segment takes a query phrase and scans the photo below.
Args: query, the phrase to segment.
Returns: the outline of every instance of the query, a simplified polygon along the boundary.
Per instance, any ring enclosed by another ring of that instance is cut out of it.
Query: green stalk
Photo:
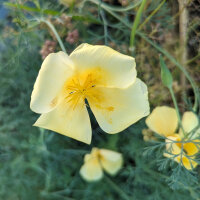
[[[179,127],[181,128],[184,135],[185,137],[185,132],[183,128],[180,114],[179,110],[175,96],[174,92],[172,88],[173,87],[168,87],[169,90],[174,104],[175,109],[177,114]]]
[[[153,9],[153,11],[145,20],[139,27],[138,30],[141,30],[142,27],[156,14],[163,5],[164,4],[166,0],[163,0],[158,6],[154,11]]]
[[[108,35],[107,22],[105,15],[104,10],[100,10],[100,14],[103,21],[104,29],[104,36],[105,44],[107,47],[108,43]]]
[[[150,44],[156,49],[163,54],[173,63],[182,71],[190,83],[193,89],[194,93],[195,100],[194,104],[193,109],[195,112],[197,111],[199,98],[197,86],[196,85],[192,78],[182,65],[176,60],[173,56],[163,49],[158,45],[152,41],[143,34],[139,32],[136,33],[141,37],[147,42]]]
[[[197,54],[197,55],[189,60],[185,63],[187,65],[193,62],[200,57],[200,53]]]
[[[123,197],[124,200],[129,200],[133,199],[131,198],[120,188],[108,177],[104,175],[104,178],[113,189],[117,192],[118,192],[118,194],[122,197]]]
[[[62,49],[63,52],[67,53],[63,43],[58,33],[53,25],[50,21],[43,19],[39,19],[40,22],[44,22],[51,30],[54,34],[59,44],[61,49]]]
[[[129,5],[125,7],[117,6],[110,6],[110,5],[103,2],[104,1],[99,2],[98,0],[84,0],[83,3],[86,3],[84,2],[90,1],[94,3],[99,5],[100,3],[101,5],[101,7],[106,6],[109,10],[117,12],[123,12],[121,13],[132,10],[133,9],[141,4],[142,0],[138,0],[137,2],[134,2]]]
[[[56,16],[61,14],[60,12],[53,10],[47,9],[41,10],[38,6],[37,8],[33,7],[31,7],[24,5],[18,4],[7,2],[2,5],[5,5],[6,7],[13,8],[18,8],[18,9],[30,12],[35,12],[39,13],[43,12],[44,14]]]
[[[133,50],[133,48],[135,40],[136,31],[138,26],[140,22],[143,11],[146,1],[147,0],[143,0],[139,8],[135,19],[132,27],[130,39],[130,50]]]
[[[189,74],[185,69],[172,55],[162,48],[157,44],[152,41],[148,38],[142,33],[138,31],[136,31],[136,34],[142,38],[148,43],[153,46],[156,50],[160,52],[164,55],[173,63],[182,71],[190,83],[193,89],[194,93],[195,100],[194,103],[193,109],[196,113],[198,107],[199,99],[197,86],[196,85],[192,78],[191,78]],[[123,20],[123,18],[114,12],[108,9],[110,8],[106,5],[107,4],[101,3],[97,0],[86,0],[100,6],[114,17],[124,24],[126,26],[131,29],[133,27],[125,20]]]

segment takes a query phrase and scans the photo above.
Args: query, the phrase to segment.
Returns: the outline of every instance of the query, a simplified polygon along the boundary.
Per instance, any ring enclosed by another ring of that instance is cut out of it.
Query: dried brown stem
[[[187,58],[188,58],[187,47],[187,36],[188,18],[188,12],[187,10],[188,0],[178,0],[179,4],[179,10],[180,14],[179,18],[179,22],[180,46],[180,55],[181,55],[180,59],[180,63],[186,68]],[[186,87],[186,78],[182,72],[181,77],[181,84],[184,90]]]

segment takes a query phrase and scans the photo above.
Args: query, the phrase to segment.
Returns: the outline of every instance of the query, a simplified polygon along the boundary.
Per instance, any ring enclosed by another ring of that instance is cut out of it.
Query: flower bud
[[[172,86],[173,80],[171,73],[167,67],[162,56],[160,54],[160,58],[161,74],[161,78],[164,85],[165,86],[169,88],[173,87]]]

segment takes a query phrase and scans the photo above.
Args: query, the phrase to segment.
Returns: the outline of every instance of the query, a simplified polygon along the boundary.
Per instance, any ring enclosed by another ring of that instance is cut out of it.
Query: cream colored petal
[[[108,173],[112,175],[115,175],[121,168],[123,163],[123,159],[121,154],[120,153],[109,150],[104,149],[100,149],[99,151],[100,157],[100,162],[104,170]]]
[[[82,167],[81,166],[80,172],[81,176],[87,181],[95,181],[100,180],[103,176],[103,172],[101,166],[99,162],[98,157],[90,156],[87,155],[86,161]]]
[[[176,141],[179,142],[181,141],[181,139],[179,135],[178,134],[174,134],[172,135],[167,137],[165,141],[166,143],[166,148],[167,152],[170,152],[168,153],[173,155],[167,156],[168,157],[174,157],[172,156],[177,155],[181,153],[181,143],[175,143]]]
[[[135,60],[134,58],[120,53],[114,50],[109,47],[100,45],[96,45],[82,44],[74,50],[70,56],[70,58],[74,62],[77,69],[77,73],[81,74],[87,72],[89,73],[98,80],[97,85],[107,87],[113,87],[124,88],[129,86],[135,81],[136,77],[136,71],[135,66],[136,68]]]
[[[113,134],[122,131],[128,127],[142,118],[149,114],[149,107],[147,87],[140,79],[136,79],[136,82],[129,87],[125,89],[109,88],[97,88],[97,96],[93,95],[93,98],[88,98],[89,104],[100,126],[105,132]]]
[[[197,115],[192,112],[185,112],[183,115],[182,122],[183,128],[186,133],[190,133],[193,129],[197,127],[199,123]],[[182,130],[180,128],[180,134],[183,136]]]
[[[160,107],[156,107],[148,117],[147,116],[146,122],[147,126],[153,131],[157,133],[166,137],[175,133],[176,129],[178,125],[178,120],[175,109],[166,106],[162,106]]]
[[[47,56],[42,64],[42,65],[35,83],[33,91],[31,96],[31,100],[30,107],[34,112],[39,113],[45,113],[49,112],[55,108],[58,104],[60,100],[58,96],[58,95],[62,88],[65,82],[73,73],[73,64],[69,57],[63,52],[59,52],[57,53],[52,53]]]
[[[89,116],[86,108],[84,104],[80,103],[77,105],[75,109],[65,100],[63,102],[58,105],[55,109],[48,113],[42,114],[39,118],[34,125],[43,128],[51,130],[59,133],[77,140],[85,143],[90,144],[91,142],[91,136],[92,136]]]

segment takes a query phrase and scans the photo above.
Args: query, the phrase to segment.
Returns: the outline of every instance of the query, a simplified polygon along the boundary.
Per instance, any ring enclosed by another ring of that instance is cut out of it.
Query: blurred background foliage
[[[144,119],[121,133],[114,135],[107,134],[102,131],[92,115],[93,140],[90,146],[53,132],[32,127],[38,115],[32,112],[29,107],[30,97],[35,79],[40,68],[42,61],[49,53],[59,51],[60,47],[54,34],[42,20],[49,20],[56,28],[69,54],[79,44],[85,42],[93,44],[105,44],[125,54],[133,55],[136,59],[138,75],[148,86],[150,103],[152,108],[161,105],[173,105],[168,91],[161,83],[160,77],[159,54],[164,52],[167,65],[171,71],[175,80],[173,86],[182,112],[189,109],[194,100],[194,96],[190,84],[181,82],[182,74],[169,55],[173,56],[177,62],[181,62],[181,56],[179,22],[180,12],[178,1],[170,0],[147,0],[136,32],[134,49],[129,49],[129,43],[132,24],[142,1],[138,0],[59,0],[31,0],[1,0],[0,5],[0,200],[44,200],[48,199],[61,200],[98,200],[102,199],[109,200],[119,199],[132,200],[169,200],[183,200],[200,199],[199,168],[192,172],[187,171],[176,163],[162,157],[163,143],[159,140],[149,143],[149,139],[144,142],[142,131],[146,127]],[[93,146],[95,147],[111,149],[122,153],[124,157],[124,165],[121,171],[114,178],[106,174],[100,182],[88,183],[82,180],[79,174],[79,170],[83,162],[83,155],[90,151]],[[200,51],[200,18],[199,14],[200,4],[198,0],[190,0],[186,6],[188,13],[187,46],[188,58],[187,63],[183,63],[199,87],[200,81],[199,55]]]

